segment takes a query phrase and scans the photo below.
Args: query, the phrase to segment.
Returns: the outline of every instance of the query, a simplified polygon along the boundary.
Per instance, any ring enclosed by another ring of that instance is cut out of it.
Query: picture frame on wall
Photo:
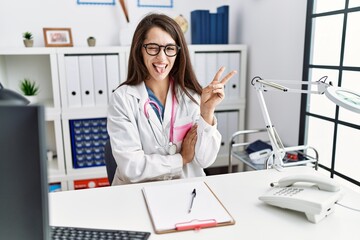
[[[70,28],[43,28],[44,40],[46,48],[47,47],[72,47],[73,45],[71,30]]]
[[[138,0],[138,7],[152,7],[169,8],[173,8],[173,0]]]
[[[115,0],[77,0],[77,4],[80,5],[85,5],[89,4],[98,5],[115,5]]]

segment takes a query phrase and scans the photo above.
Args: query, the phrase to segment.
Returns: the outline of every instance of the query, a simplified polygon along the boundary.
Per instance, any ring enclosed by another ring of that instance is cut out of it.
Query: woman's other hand
[[[195,147],[197,139],[197,126],[195,123],[186,135],[183,140],[181,149],[180,153],[183,159],[183,163],[184,165],[192,161],[195,155]]]

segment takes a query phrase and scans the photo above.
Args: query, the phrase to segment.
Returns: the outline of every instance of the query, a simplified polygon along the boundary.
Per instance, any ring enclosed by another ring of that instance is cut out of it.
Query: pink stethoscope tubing
[[[171,116],[170,123],[170,134],[169,138],[171,145],[173,142],[174,123],[175,121],[175,108],[176,100],[174,92],[173,91],[172,100]],[[147,99],[147,100],[144,104],[144,113],[146,117],[148,120],[149,122],[150,118],[149,113],[147,107],[150,105],[156,106],[155,107],[159,114],[160,117],[160,119],[162,114],[159,106],[157,103],[149,99]],[[154,131],[152,130],[154,135],[155,135]]]

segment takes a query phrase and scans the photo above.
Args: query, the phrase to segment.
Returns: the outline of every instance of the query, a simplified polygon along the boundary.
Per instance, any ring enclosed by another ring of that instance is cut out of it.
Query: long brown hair
[[[143,43],[149,30],[154,27],[159,27],[170,35],[175,41],[177,45],[181,48],[176,58],[173,68],[169,74],[174,78],[175,85],[178,85],[192,101],[196,102],[187,89],[192,90],[201,95],[202,89],[197,80],[190,61],[189,53],[185,38],[178,24],[171,18],[166,15],[162,14],[151,13],[143,18],[138,25],[134,33],[132,41],[128,66],[128,75],[126,81],[120,85],[136,85],[144,81],[149,75],[148,71],[143,61],[142,50]]]

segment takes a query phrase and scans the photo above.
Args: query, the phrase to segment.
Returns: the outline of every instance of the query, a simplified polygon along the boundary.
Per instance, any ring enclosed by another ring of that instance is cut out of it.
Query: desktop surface
[[[275,182],[282,177],[297,174],[322,174],[309,167],[291,167],[279,172],[273,169],[220,175],[198,178],[126,185],[73,191],[50,193],[50,225],[119,229],[151,232],[150,240],[155,239],[192,239],[203,239],[212,240],[225,239],[229,240],[248,239],[295,239],[356,239],[360,234],[359,224],[360,220],[360,213],[335,204],[335,212],[317,224],[309,222],[304,213],[274,207],[261,202],[258,197],[268,190],[270,182]],[[196,231],[187,231],[163,234],[155,234],[153,228],[142,193],[142,188],[148,184],[171,184],[175,182],[205,181],[225,206],[236,221],[236,225],[203,229]],[[342,204],[360,209],[360,195],[345,188],[345,195],[341,201]]]

